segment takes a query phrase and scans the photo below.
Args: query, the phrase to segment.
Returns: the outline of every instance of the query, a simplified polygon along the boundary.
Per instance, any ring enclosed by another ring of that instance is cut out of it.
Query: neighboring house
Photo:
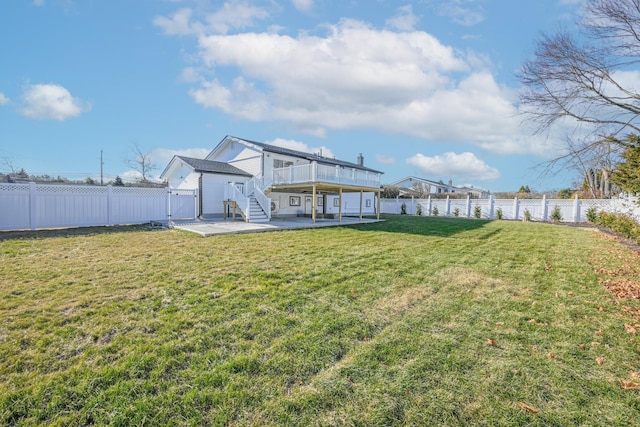
[[[490,193],[486,190],[469,186],[453,186],[451,179],[446,184],[441,181],[438,182],[416,177],[410,176],[390,184],[388,185],[397,187],[408,190],[403,194],[401,191],[401,195],[412,195],[412,193],[431,194],[445,194],[449,193],[468,194],[476,198],[487,198]]]
[[[366,215],[379,214],[380,179],[382,172],[364,166],[363,156],[359,156],[357,164],[235,137],[227,135],[203,160],[180,156],[174,156],[160,176],[173,189],[198,189],[199,216],[207,218],[224,216],[234,208],[248,221],[254,222],[269,221],[272,217],[309,216],[315,221],[317,217],[333,217],[340,218],[344,215]]]

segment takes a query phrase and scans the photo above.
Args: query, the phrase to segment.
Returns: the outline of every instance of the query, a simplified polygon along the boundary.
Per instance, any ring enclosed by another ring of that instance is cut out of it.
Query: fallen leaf
[[[636,332],[636,328],[629,324],[625,324],[625,329],[627,333],[631,334],[635,334]]]
[[[604,307],[601,306],[597,309],[602,312],[605,311]]]
[[[573,296],[574,294],[575,293],[571,291],[569,292],[568,293],[569,296]]]
[[[518,406],[519,406],[524,409],[533,413],[539,413],[540,411],[540,410],[527,404],[523,402],[518,402]]]
[[[504,326],[504,322],[496,322],[496,326]]]
[[[637,382],[630,381],[620,380],[620,384],[623,389],[628,390],[632,389],[636,389],[640,390],[640,384],[636,383]]]
[[[497,345],[497,342],[488,338],[485,338],[485,343],[487,343],[489,345],[493,346]]]
[[[592,342],[591,343],[592,346],[597,346],[601,345],[601,343],[596,341],[594,341]]]
[[[599,336],[603,336],[603,331],[599,330],[597,331],[596,332],[595,330],[594,335]]]
[[[604,363],[605,359],[605,358],[600,356],[596,358],[596,360],[597,364],[601,366]]]
[[[636,372],[632,372],[631,371],[630,376],[633,380],[640,380],[640,374],[639,374]]]
[[[557,358],[557,355],[555,353],[551,352],[549,352],[548,355],[550,358],[555,359]]]

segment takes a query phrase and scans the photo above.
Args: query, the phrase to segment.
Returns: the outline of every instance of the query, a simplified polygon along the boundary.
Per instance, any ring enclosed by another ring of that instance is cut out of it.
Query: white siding
[[[272,201],[275,201],[278,206],[278,213],[274,216],[294,216],[306,214],[311,214],[311,208],[310,204],[306,203],[307,198],[311,198],[311,194],[273,192],[268,195]],[[360,193],[343,193],[343,197],[342,201],[343,205],[342,212],[343,215],[359,215],[360,211]],[[327,195],[324,199],[322,195],[317,196],[318,200],[317,212],[338,215],[339,213],[339,206],[334,206],[334,200],[339,200],[339,195]],[[376,213],[375,209],[377,205],[375,193],[363,193],[362,211],[364,215],[372,215]],[[300,199],[300,206],[292,206],[290,202],[292,197]],[[321,200],[326,200],[326,206],[321,206]],[[369,201],[369,205],[367,208],[367,201]]]
[[[173,174],[173,178],[169,180],[169,184],[170,188],[181,189],[194,189],[198,188],[198,182],[200,173],[194,172],[192,168],[186,166],[179,169]]]
[[[202,181],[202,215],[223,215],[223,204],[225,187],[228,182],[245,182],[249,179],[247,177],[243,177],[231,175],[213,174],[204,174]]]
[[[237,159],[231,160],[228,163],[252,175],[256,176],[261,174],[262,168],[262,155],[258,153],[254,152],[250,150],[244,150],[252,152],[253,156],[249,156],[247,155],[251,153],[247,152],[240,153],[248,157],[242,157]]]
[[[225,162],[230,164],[244,171],[253,175],[259,175],[262,171],[262,152],[256,149],[250,148],[242,144],[236,142],[232,142],[227,144],[219,151],[215,153],[215,156],[208,156],[206,160]]]

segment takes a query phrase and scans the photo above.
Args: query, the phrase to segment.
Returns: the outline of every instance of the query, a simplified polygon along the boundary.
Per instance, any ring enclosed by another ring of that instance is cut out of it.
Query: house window
[[[282,168],[287,167],[293,166],[293,162],[291,161],[287,161],[280,159],[273,159],[273,165],[274,169]]]
[[[292,206],[300,206],[301,204],[301,197],[299,196],[290,196],[289,199],[289,205]]]

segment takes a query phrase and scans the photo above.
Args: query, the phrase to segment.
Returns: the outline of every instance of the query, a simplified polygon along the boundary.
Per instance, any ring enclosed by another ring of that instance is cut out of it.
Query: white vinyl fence
[[[123,187],[101,186],[76,186],[27,183],[13,184],[0,182],[0,230],[33,230],[47,228],[90,226],[104,226],[147,223],[154,220],[161,221],[176,219],[192,219],[196,217],[197,207],[197,192],[193,190],[179,190],[164,188]]]
[[[403,203],[406,208],[406,214],[416,215],[419,205],[423,216],[454,216],[469,218],[475,217],[475,211],[480,208],[480,218],[493,219],[498,218],[498,212],[501,211],[502,219],[522,220],[528,213],[532,221],[549,221],[554,210],[558,207],[562,222],[587,222],[586,213],[592,208],[599,212],[603,211],[626,214],[640,221],[640,208],[637,198],[591,199],[549,199],[545,197],[541,199],[496,199],[491,196],[487,199],[430,199],[381,199],[381,213],[396,214],[401,214]]]

